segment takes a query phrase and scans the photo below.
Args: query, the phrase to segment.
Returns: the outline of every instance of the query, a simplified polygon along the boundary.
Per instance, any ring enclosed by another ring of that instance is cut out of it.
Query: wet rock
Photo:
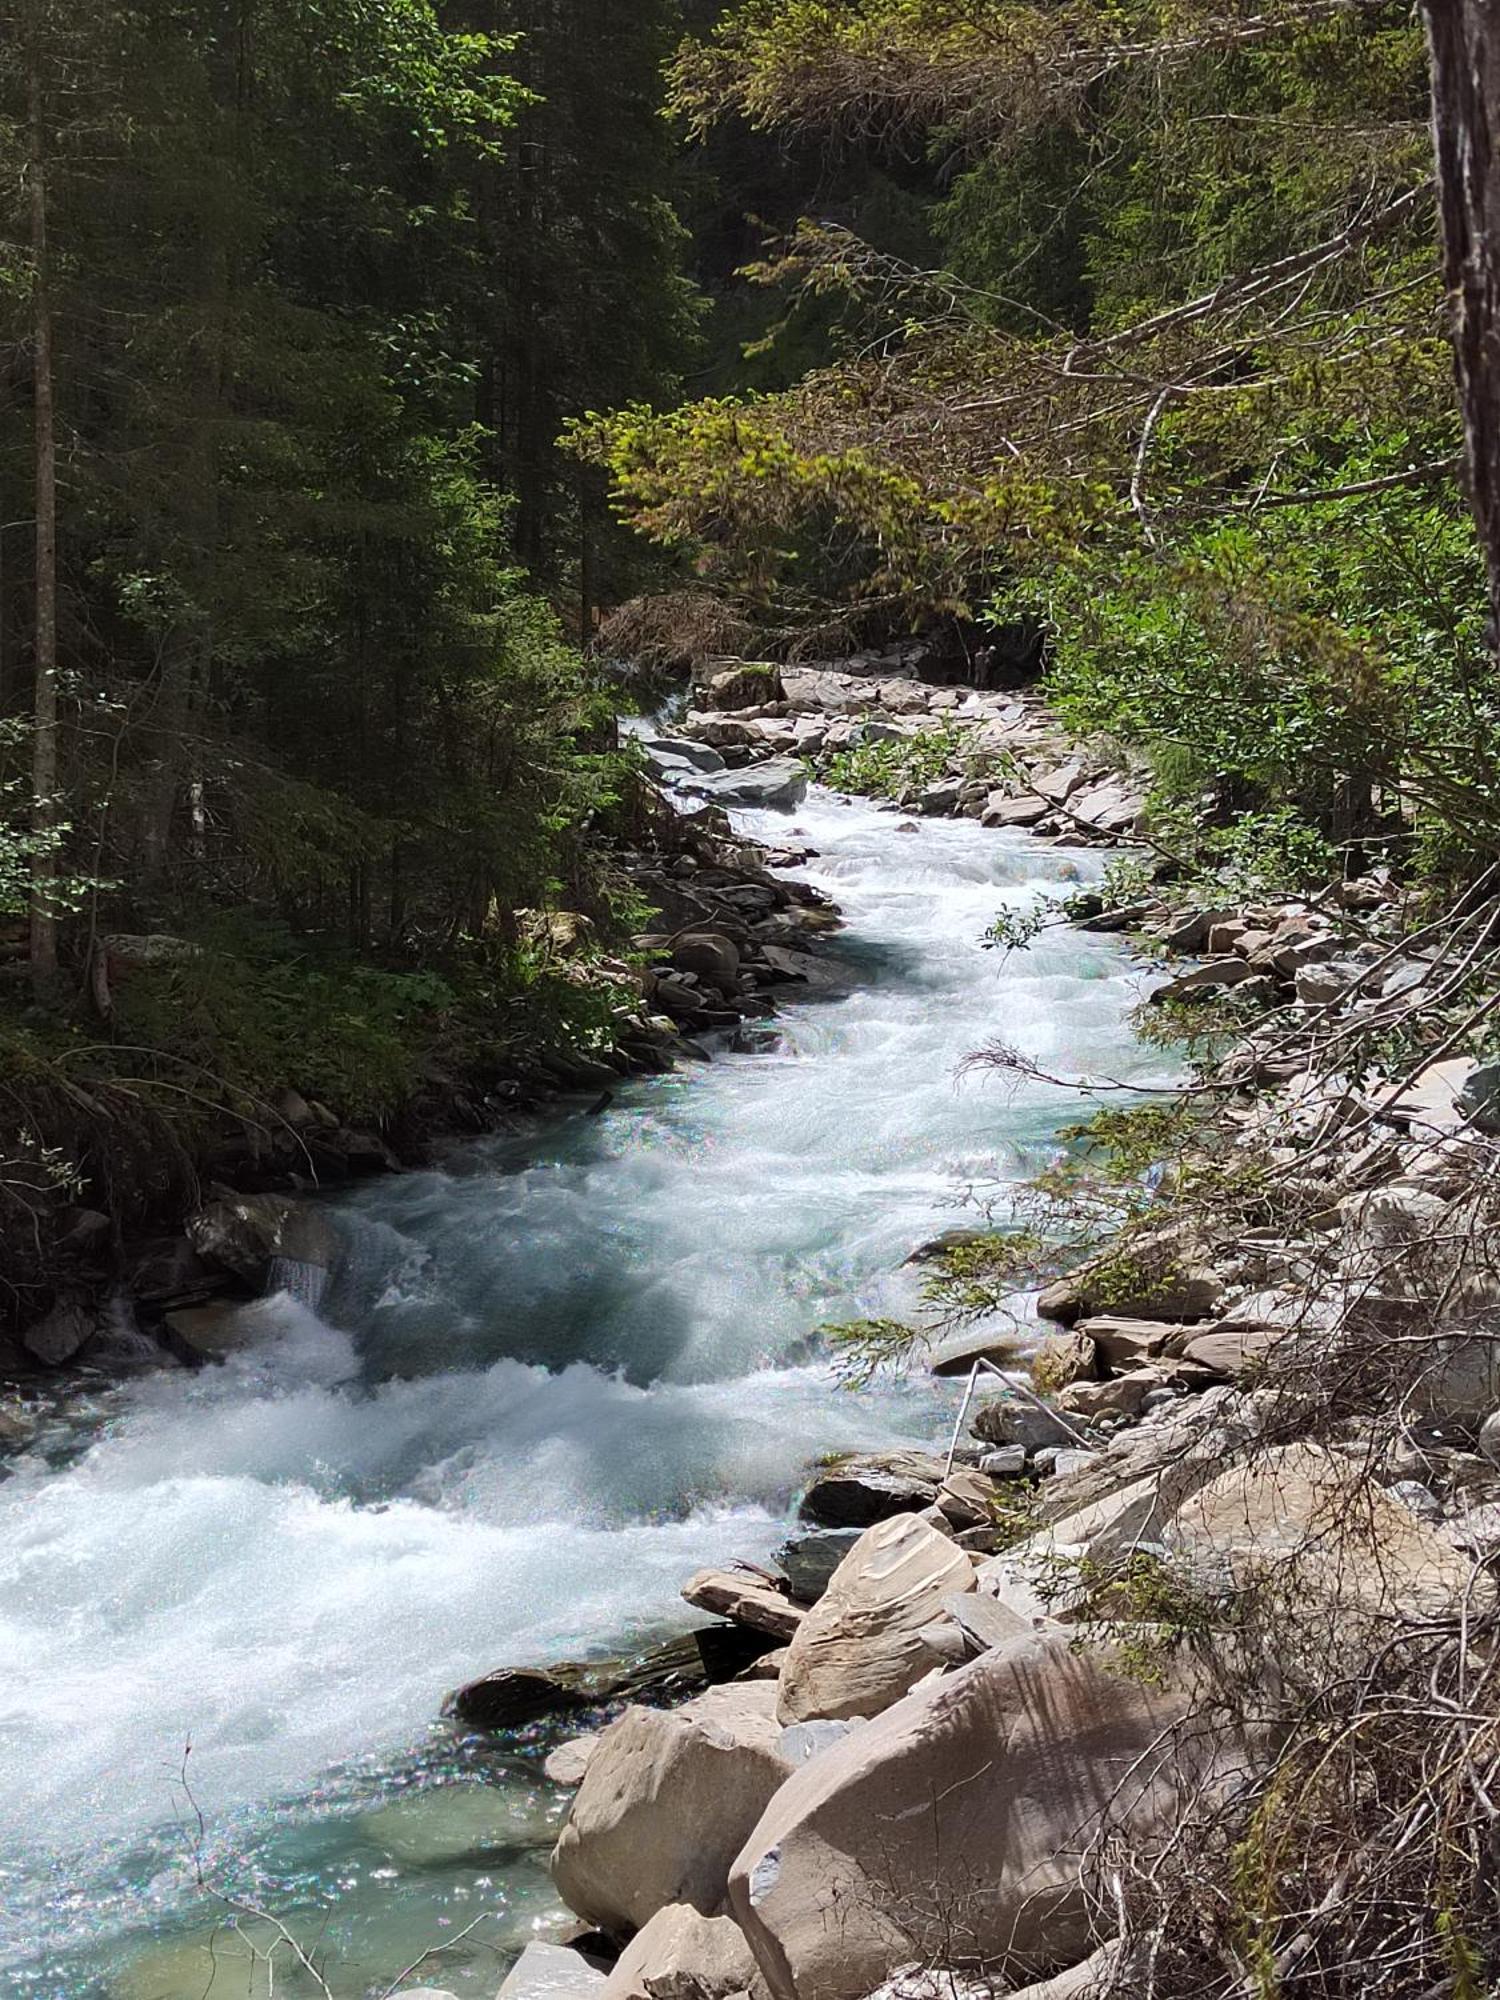
[[[791,810],[805,798],[809,782],[807,771],[800,762],[789,758],[771,758],[736,772],[696,775],[692,782],[694,790],[706,794],[718,804]]]
[[[236,1196],[210,1205],[192,1217],[187,1226],[188,1241],[200,1257],[224,1268],[257,1290],[262,1289],[275,1262],[282,1259],[331,1273],[337,1267],[343,1247],[335,1224],[324,1209],[281,1196],[265,1194]]]
[[[787,1578],[792,1599],[804,1605],[814,1605],[823,1594],[835,1571],[863,1532],[859,1527],[812,1530],[792,1537],[776,1551],[776,1562]]]
[[[230,1354],[253,1344],[263,1335],[253,1316],[248,1316],[242,1304],[226,1301],[212,1301],[205,1304],[168,1309],[163,1318],[167,1346],[188,1365],[221,1362]]]
[[[678,938],[672,948],[673,963],[679,970],[693,973],[724,990],[733,991],[741,963],[739,950],[732,940],[720,932],[687,932]]]
[[[1009,796],[997,791],[990,794],[980,816],[981,824],[990,828],[1014,828],[1023,829],[1035,827],[1052,809],[1048,800],[1036,795]]]
[[[509,1729],[532,1721],[623,1701],[671,1701],[733,1679],[775,1643],[769,1636],[721,1624],[683,1635],[628,1660],[560,1663],[549,1667],[504,1667],[455,1691],[444,1705],[444,1714],[469,1726],[489,1730]]]
[[[724,759],[714,748],[698,740],[684,737],[662,737],[649,740],[642,745],[649,762],[663,764],[670,769],[686,768],[710,774],[724,769]]]
[[[61,1367],[72,1361],[106,1324],[96,1303],[86,1297],[60,1299],[43,1317],[24,1329],[20,1336],[21,1345],[32,1358],[47,1367]]]
[[[944,1596],[973,1587],[974,1571],[965,1553],[918,1518],[908,1515],[881,1522],[867,1530],[840,1566],[819,1603],[808,1612],[791,1644],[782,1672],[777,1713],[784,1722],[878,1714],[940,1662],[921,1632],[940,1613]]]
[[[819,1471],[801,1500],[798,1511],[800,1518],[827,1527],[866,1527],[897,1514],[917,1511],[934,1504],[946,1470],[942,1459],[916,1451],[895,1451],[885,1453],[854,1455],[832,1461]]]

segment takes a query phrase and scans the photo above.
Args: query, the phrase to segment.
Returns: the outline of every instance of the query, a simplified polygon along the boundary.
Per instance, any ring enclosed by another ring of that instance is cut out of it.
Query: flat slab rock
[[[791,1639],[802,1621],[803,1611],[769,1583],[732,1570],[706,1569],[694,1575],[680,1593],[690,1605],[783,1641]]]

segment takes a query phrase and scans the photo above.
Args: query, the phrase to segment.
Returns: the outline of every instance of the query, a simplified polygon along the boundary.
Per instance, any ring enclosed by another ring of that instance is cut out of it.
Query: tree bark
[[[1433,116],[1445,281],[1449,293],[1456,371],[1464,430],[1469,490],[1489,578],[1491,647],[1500,651],[1500,0],[1423,0],[1432,69]]]
[[[34,45],[28,75],[28,186],[33,279],[32,309],[35,454],[35,563],[34,710],[32,831],[36,844],[32,859],[30,957],[33,982],[40,992],[50,984],[57,967],[57,799],[59,774],[57,700],[57,552],[56,444],[53,387],[53,354],[48,245],[47,151],[41,50]]]

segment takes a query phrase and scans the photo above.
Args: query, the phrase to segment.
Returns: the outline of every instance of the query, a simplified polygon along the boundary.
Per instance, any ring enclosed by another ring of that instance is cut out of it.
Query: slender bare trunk
[[[1433,113],[1445,279],[1450,299],[1456,372],[1464,427],[1470,496],[1490,579],[1491,645],[1500,651],[1500,0],[1424,0],[1432,73]]]
[[[40,50],[33,50],[28,83],[29,135],[28,181],[33,277],[33,313],[35,465],[35,669],[32,830],[37,843],[32,862],[30,952],[33,980],[39,991],[49,984],[57,967],[57,922],[55,898],[58,772],[57,667],[57,506],[52,334],[48,249],[47,154]]]

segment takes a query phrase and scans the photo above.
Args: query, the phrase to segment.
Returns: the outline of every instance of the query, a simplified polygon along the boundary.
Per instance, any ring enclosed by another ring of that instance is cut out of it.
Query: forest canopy
[[[819,636],[832,615],[856,631],[945,611],[995,624],[1038,617],[1051,635],[1052,687],[1076,727],[1141,744],[1153,758],[1165,808],[1222,779],[1241,807],[1291,801],[1326,845],[1404,818],[1413,850],[1448,863],[1459,848],[1493,852],[1493,700],[1485,631],[1485,569],[1462,479],[1463,438],[1438,233],[1428,43],[1409,9],[1381,4],[1106,8],[903,0],[759,0],[683,47],[672,72],[675,109],[693,133],[738,124],[886,163],[919,161],[930,180],[934,257],[918,264],[860,236],[837,216],[808,214],[780,233],[750,275],[760,284],[837,302],[835,348],[788,390],[614,416],[582,433],[581,447],[608,464],[623,513],[729,592]]]

